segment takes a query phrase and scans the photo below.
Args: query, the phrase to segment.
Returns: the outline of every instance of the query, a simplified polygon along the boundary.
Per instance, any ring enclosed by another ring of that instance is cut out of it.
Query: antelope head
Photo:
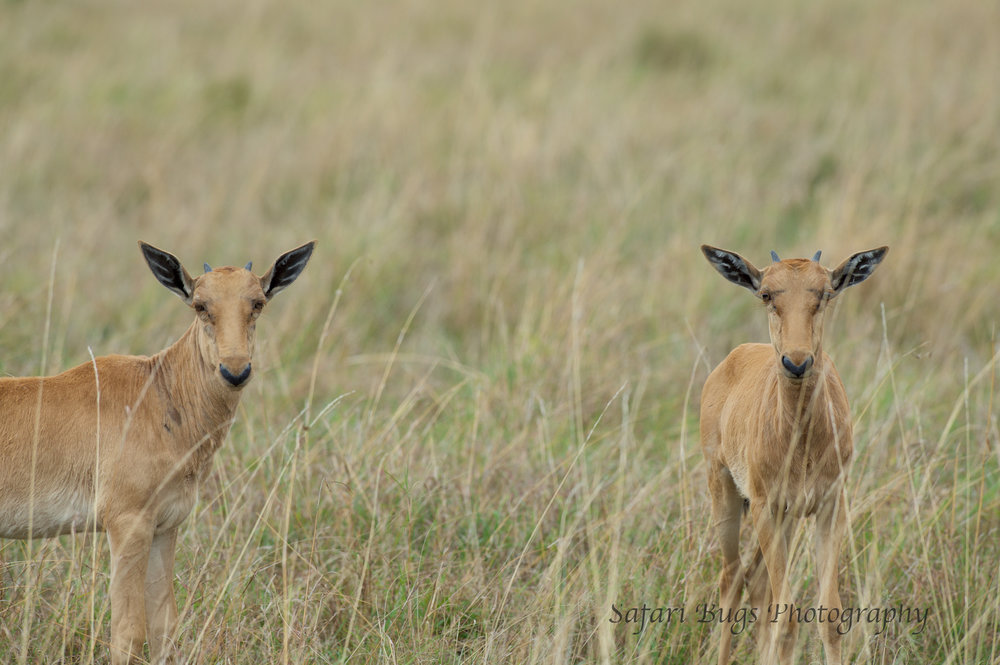
[[[140,248],[155,277],[194,310],[200,325],[197,329],[198,345],[203,359],[217,374],[225,386],[235,390],[243,388],[251,378],[256,321],[268,301],[297,278],[306,265],[314,247],[314,242],[307,243],[280,256],[263,276],[253,275],[250,262],[243,268],[226,266],[213,269],[205,263],[205,274],[192,278],[176,257],[141,241]]]
[[[828,303],[847,287],[860,283],[870,277],[889,249],[885,246],[854,254],[832,271],[819,265],[819,252],[811,259],[781,259],[772,251],[773,262],[764,269],[759,269],[737,254],[703,244],[702,250],[709,262],[728,280],[752,291],[765,306],[768,314],[770,338],[775,351],[778,371],[789,379],[800,380],[810,376],[822,354],[823,319]]]

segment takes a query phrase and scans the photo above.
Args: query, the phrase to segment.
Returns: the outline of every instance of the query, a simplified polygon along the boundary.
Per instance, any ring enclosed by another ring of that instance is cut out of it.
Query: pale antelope
[[[852,422],[844,387],[831,359],[822,350],[823,321],[830,301],[843,290],[870,277],[889,249],[883,247],[855,254],[831,271],[820,266],[818,253],[811,259],[780,260],[772,251],[773,263],[760,271],[738,254],[702,245],[703,254],[726,279],[752,291],[767,310],[771,344],[743,344],[734,349],[710,374],[702,390],[700,421],[702,449],[707,462],[713,521],[718,531],[724,563],[720,579],[720,606],[723,618],[734,619],[743,585],[748,585],[751,608],[756,608],[759,646],[764,662],[792,663],[797,630],[788,578],[790,541],[800,517],[816,515],[815,544],[820,606],[839,613],[842,608],[838,585],[839,552],[846,531],[845,476],[853,453]],[[758,542],[757,552],[744,577],[739,556],[740,521],[746,503]],[[830,610],[819,627],[828,663],[841,663],[839,624]],[[722,665],[729,663],[732,632],[724,622],[718,661]],[[768,608],[786,607],[778,622]]]
[[[148,638],[151,662],[171,662],[177,612],[173,589],[173,566],[177,529],[194,505],[198,483],[209,471],[213,455],[229,431],[241,393],[251,377],[256,321],[268,300],[299,277],[315,245],[311,242],[282,255],[261,278],[246,268],[221,267],[192,278],[175,256],[140,242],[141,251],[157,279],[195,311],[195,320],[177,342],[153,356],[104,355],[53,377],[0,378],[0,537],[26,539],[98,530],[107,531],[111,553],[111,662],[116,665],[139,661]]]

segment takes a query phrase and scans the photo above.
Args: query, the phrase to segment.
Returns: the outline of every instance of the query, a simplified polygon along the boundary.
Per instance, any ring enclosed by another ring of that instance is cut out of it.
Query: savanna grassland
[[[997,663],[1000,658],[1000,454],[996,398],[1000,268],[1000,7],[979,0],[786,2],[512,0],[508,2],[4,1],[0,5],[0,373],[50,374],[107,353],[153,353],[180,336],[193,315],[151,276],[135,244],[140,238],[174,253],[188,266],[254,263],[260,273],[279,253],[315,237],[318,248],[302,277],[269,306],[258,327],[257,374],[179,542],[175,584],[181,611],[179,650],[190,663],[710,663],[716,659],[717,633],[696,620],[698,604],[715,602],[720,559],[711,533],[697,418],[700,387],[710,369],[738,342],[767,340],[765,315],[749,294],[722,281],[698,251],[701,242],[732,249],[763,265],[771,248],[790,258],[823,250],[825,264],[885,243],[892,249],[872,279],[841,297],[825,339],[852,398],[857,453],[849,478],[851,534],[840,560],[845,606],[930,609],[923,632],[904,622],[855,625],[845,643],[852,663]],[[106,663],[109,622],[107,543],[102,535],[0,544],[0,661],[14,663]],[[611,622],[613,606],[685,607],[687,620],[639,627]],[[808,604],[816,595],[809,526],[798,540],[797,597]],[[816,630],[799,631],[802,662],[823,659]],[[736,661],[754,660],[753,637],[736,637]]]

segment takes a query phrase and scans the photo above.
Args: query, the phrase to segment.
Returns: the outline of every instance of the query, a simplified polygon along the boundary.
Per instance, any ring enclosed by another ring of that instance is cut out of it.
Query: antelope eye
[[[257,301],[253,303],[253,310],[255,313],[259,313],[263,310],[264,306],[264,303],[260,301]]]
[[[760,295],[761,300],[765,303],[769,303],[771,300],[771,296],[769,292],[762,292]]]
[[[204,304],[200,303],[196,303],[194,306],[195,311],[200,314],[205,312],[206,308]]]

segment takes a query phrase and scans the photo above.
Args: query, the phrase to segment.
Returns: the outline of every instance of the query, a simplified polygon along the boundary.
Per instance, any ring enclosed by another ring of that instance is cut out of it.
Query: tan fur
[[[793,621],[768,622],[768,606],[793,603],[788,581],[788,546],[801,517],[816,515],[816,560],[820,589],[819,604],[829,608],[842,608],[838,587],[839,552],[846,528],[844,482],[853,451],[851,419],[846,393],[831,359],[822,350],[823,319],[830,299],[836,294],[830,272],[814,261],[797,259],[777,262],[758,272],[751,264],[745,274],[724,276],[758,293],[768,310],[771,344],[743,344],[734,349],[706,380],[701,397],[701,445],[707,462],[713,519],[719,534],[724,563],[720,581],[720,605],[725,613],[737,607],[744,582],[749,588],[751,606],[759,608],[758,637],[763,662],[792,663],[798,625]],[[760,546],[744,577],[739,556],[740,520],[745,499]],[[840,637],[833,622],[819,626],[828,663],[841,663]],[[722,625],[719,665],[729,663],[732,634],[728,625]],[[785,357],[792,366],[810,366],[799,378],[782,364]],[[713,248],[704,248],[709,260],[713,261]]]
[[[266,301],[264,280],[245,269],[221,268],[192,280],[191,306],[205,309],[177,342],[152,357],[108,355],[48,378],[0,378],[0,460],[0,537],[21,539],[52,536],[96,529],[107,532],[111,548],[112,664],[132,663],[141,657],[143,642],[148,635],[152,662],[173,661],[169,647],[177,619],[172,583],[175,532],[195,503],[198,482],[210,469],[212,457],[229,431],[245,381],[236,387],[219,375],[223,365],[235,374],[250,368],[256,319]]]

